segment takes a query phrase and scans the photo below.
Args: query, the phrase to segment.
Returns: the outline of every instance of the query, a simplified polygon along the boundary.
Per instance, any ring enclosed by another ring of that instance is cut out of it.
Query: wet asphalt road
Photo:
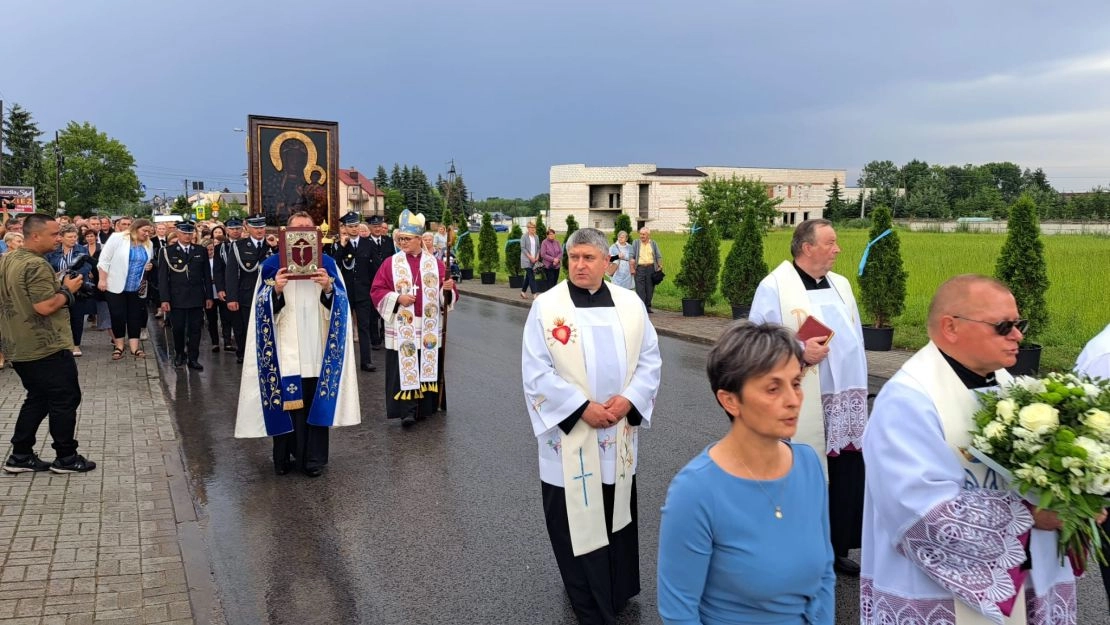
[[[296,474],[277,477],[272,471],[270,439],[237,440],[232,437],[240,374],[232,353],[209,354],[207,336],[202,341],[203,373],[168,367],[163,344],[157,345],[167,399],[175,415],[198,509],[205,518],[207,546],[228,625],[345,623],[390,624],[473,623],[574,624],[542,521],[535,438],[524,410],[520,379],[520,332],[527,310],[482,300],[464,299],[449,319],[447,348],[448,410],[407,430],[383,417],[383,352],[374,352],[380,372],[359,374],[363,424],[331,431],[331,459],[323,477],[312,479]],[[727,422],[708,390],[703,367],[708,347],[663,337],[660,341],[664,359],[663,383],[652,428],[642,432],[638,483],[642,589],[619,620],[625,624],[659,624],[655,596],[655,567],[659,514],[670,478],[694,455],[725,432]],[[1080,623],[1107,623],[1098,575],[1082,582]],[[858,623],[858,581],[850,578],[837,584],[838,624]]]

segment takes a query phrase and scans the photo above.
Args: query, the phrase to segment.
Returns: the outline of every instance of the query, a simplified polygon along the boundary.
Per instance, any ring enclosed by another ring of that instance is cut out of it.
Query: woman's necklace
[[[783,519],[783,514],[781,505],[775,502],[763,485],[763,481],[756,478],[754,473],[746,463],[741,456],[737,458],[752,477],[752,481],[754,481],[774,508],[774,515],[776,519]],[[783,482],[779,487],[778,495],[781,496],[785,483],[785,476],[782,478]]]

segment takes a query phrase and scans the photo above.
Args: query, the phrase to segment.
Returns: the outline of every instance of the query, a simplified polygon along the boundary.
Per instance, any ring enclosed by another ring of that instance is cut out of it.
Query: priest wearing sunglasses
[[[1020,318],[1015,298],[1004,284],[985,276],[961,275],[940,285],[928,310],[927,327],[930,342],[905,363],[886,384],[875,401],[863,444],[867,473],[863,529],[860,600],[863,625],[902,622],[927,623],[1016,623],[1073,625],[1077,620],[1074,572],[1057,557],[1057,516],[1051,511],[1034,512],[990,469],[960,452],[969,445],[978,391],[990,390],[1011,379],[1004,367],[1014,366],[1027,321]]]

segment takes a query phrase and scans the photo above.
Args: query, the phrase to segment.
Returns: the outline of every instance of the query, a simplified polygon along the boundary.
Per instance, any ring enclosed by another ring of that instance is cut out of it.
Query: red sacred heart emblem
[[[551,334],[554,339],[565,345],[568,343],[571,337],[571,331],[570,327],[566,326],[563,319],[556,319],[555,322],[556,326],[552,329]]]
[[[292,259],[297,265],[304,266],[311,264],[314,260],[313,245],[304,238],[300,238],[292,245]]]

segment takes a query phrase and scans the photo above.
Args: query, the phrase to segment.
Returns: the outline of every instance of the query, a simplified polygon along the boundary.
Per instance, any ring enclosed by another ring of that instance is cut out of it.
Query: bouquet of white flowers
[[[1063,526],[1059,533],[1059,551],[1062,559],[1069,552],[1081,560],[1090,546],[1105,565],[1100,544],[1106,539],[1095,520],[1107,503],[1110,490],[1110,381],[1063,373],[1053,373],[1044,378],[1020,377],[997,391],[980,395],[981,408],[975,413],[970,453],[994,468],[1036,507],[1056,512]]]

